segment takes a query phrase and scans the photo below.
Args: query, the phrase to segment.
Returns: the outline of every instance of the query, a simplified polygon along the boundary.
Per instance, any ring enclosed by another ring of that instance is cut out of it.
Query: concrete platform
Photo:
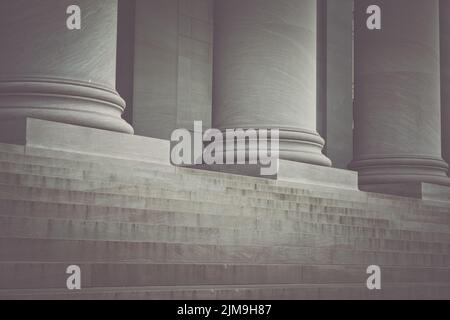
[[[35,154],[39,154],[39,150],[54,150],[74,153],[100,156],[170,165],[170,144],[168,141],[145,137],[77,126],[37,119],[29,118],[23,120],[18,120],[4,121],[0,122],[0,142],[25,146],[24,153],[30,155]]]
[[[399,196],[417,198],[417,199],[433,201],[441,201],[450,202],[450,186],[444,186],[426,183],[400,183],[398,184],[387,184],[367,185],[363,185],[360,187],[362,191],[377,193],[387,194]]]
[[[205,298],[253,299],[342,298],[372,299],[374,293],[366,289],[367,265],[378,265],[382,270],[382,289],[375,298],[425,298],[448,299],[450,275],[450,203],[368,193],[344,188],[357,177],[344,171],[281,161],[278,180],[175,167],[121,156],[104,157],[88,150],[83,153],[64,150],[48,149],[27,145],[0,145],[0,299],[140,298],[144,299]],[[82,292],[75,294],[66,290],[66,267],[73,264],[82,268]],[[308,184],[319,175],[334,175],[327,180],[344,187],[325,187]]]
[[[317,185],[342,189],[358,190],[358,173],[354,171],[332,168],[313,165],[282,160],[280,160],[279,171],[276,178],[278,181]]]
[[[0,127],[0,142],[24,146],[24,154],[31,155],[45,155],[45,151],[60,151],[85,155],[107,157],[166,165],[170,166],[170,141],[137,136],[65,124],[43,120],[29,118],[25,120],[14,120],[2,122]],[[189,168],[248,176],[266,178],[283,182],[289,182],[351,190],[358,190],[358,176],[357,172],[283,160],[279,160],[279,170],[277,175],[271,176],[260,176],[261,167],[256,165],[249,165],[195,166]]]
[[[289,182],[302,184],[352,190],[358,190],[358,173],[353,171],[326,167],[284,160],[278,160],[278,174],[269,176],[261,176],[261,165],[215,165],[211,166],[205,165],[191,166],[190,169],[194,169],[210,171],[230,174],[254,177],[276,180],[282,182]]]

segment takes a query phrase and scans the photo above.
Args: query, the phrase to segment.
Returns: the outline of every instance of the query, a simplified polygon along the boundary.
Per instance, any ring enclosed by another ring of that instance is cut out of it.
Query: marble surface
[[[317,56],[317,5],[315,0],[291,0],[269,1],[243,0],[216,1],[215,9],[213,120],[213,127],[221,129],[232,128],[277,128],[282,130],[282,134],[289,137],[280,141],[282,158],[301,162],[305,161],[327,166],[331,165],[331,161],[320,153],[325,141],[316,133],[316,98],[317,78],[316,74]]]
[[[0,52],[0,119],[23,118],[27,116],[121,132],[132,133],[134,129],[120,118],[126,105],[115,89],[117,24],[117,0],[76,1],[81,10],[81,30],[69,30],[65,24],[69,16],[66,11],[73,2],[66,0],[44,0],[32,5],[27,0],[7,0],[0,3],[0,18],[4,27],[0,28],[0,39],[2,48]]]
[[[360,182],[364,184],[390,182],[427,182],[448,184],[447,165],[442,159],[441,144],[439,36],[439,0],[424,1],[418,0],[378,1],[382,9],[382,30],[370,31],[366,26],[366,9],[373,2],[363,0],[356,2],[355,14],[356,18],[355,60],[355,161],[352,166],[360,171]]]
[[[191,130],[195,121],[202,121],[205,127],[211,127],[212,93],[212,56],[213,42],[212,35],[213,23],[212,10],[213,0],[136,0],[134,63],[133,124],[136,134],[169,140],[174,129],[185,128]]]

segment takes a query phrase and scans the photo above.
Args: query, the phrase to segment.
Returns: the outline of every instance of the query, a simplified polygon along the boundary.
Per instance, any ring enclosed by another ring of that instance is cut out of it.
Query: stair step
[[[109,262],[118,261],[125,262],[148,261],[160,262],[169,261],[191,261],[253,263],[297,263],[304,258],[304,254],[308,254],[312,248],[334,248],[335,253],[357,250],[363,252],[385,252],[393,255],[407,253],[421,257],[422,254],[428,254],[444,256],[449,254],[449,244],[430,243],[359,238],[351,239],[324,239],[305,236],[301,247],[274,246],[230,245],[223,244],[219,245],[153,242],[149,241],[87,240],[67,239],[19,238],[0,238],[0,261],[40,261],[57,262],[78,261]],[[373,258],[366,260],[369,264],[374,264]]]
[[[201,264],[197,263],[181,264],[166,263],[162,264],[148,263],[82,263],[77,265],[81,268],[81,284],[83,288],[108,287],[167,286],[224,285],[311,284],[337,284],[344,283],[365,284],[368,277],[366,272],[367,266],[343,265],[318,265],[270,264],[262,265],[240,264]],[[10,262],[0,264],[0,289],[65,289],[68,276],[66,272],[68,264],[64,263],[32,262]],[[398,267],[381,267],[383,283],[406,283],[411,282],[422,283],[443,283],[450,281],[450,269]]]
[[[182,193],[186,196],[203,199],[208,196],[213,199],[217,198],[217,193],[224,194],[230,199],[236,201],[244,201],[265,206],[275,207],[304,206],[328,206],[339,209],[342,211],[351,210],[362,212],[366,210],[373,211],[379,211],[378,216],[407,216],[407,221],[423,223],[430,223],[449,224],[450,208],[446,214],[437,214],[420,209],[407,208],[409,209],[388,208],[379,204],[360,203],[346,200],[330,199],[319,198],[310,196],[303,196],[297,195],[293,196],[280,194],[276,196],[268,197],[266,192],[262,193],[248,190],[237,190],[230,188],[218,188],[206,186],[207,190],[202,190],[203,187],[195,185],[194,189],[190,186],[191,190],[182,190],[177,183],[164,181],[153,181],[146,183],[151,186],[143,186],[139,187],[134,184],[124,185],[116,181],[105,182],[102,189],[100,181],[87,181],[82,179],[78,173],[78,177],[73,177],[59,178],[35,175],[26,175],[19,171],[16,173],[7,173],[3,172],[0,176],[0,181],[8,184],[43,187],[47,186],[65,190],[74,190],[83,191],[87,189],[93,192],[126,193],[130,194],[155,192],[153,187],[158,187],[167,193],[176,193],[179,197]],[[437,217],[437,220],[432,218]]]
[[[286,230],[297,230],[296,224],[305,222],[309,223],[332,224],[360,227],[368,227],[389,229],[391,224],[389,220],[351,216],[329,213],[312,213],[305,211],[289,211],[282,214],[259,212],[251,214],[240,214],[232,211],[225,213],[211,211],[207,212],[195,211],[182,208],[178,211],[173,211],[154,209],[134,209],[88,205],[78,205],[20,200],[0,200],[0,216],[9,216],[39,218],[62,218],[69,217],[76,220],[156,224],[186,226],[219,226],[235,228],[253,226],[268,227],[279,231]]]
[[[253,229],[268,232],[291,232],[302,234],[302,245],[315,245],[324,244],[328,245],[353,246],[357,244],[369,249],[380,249],[385,248],[380,243],[387,243],[386,250],[399,250],[432,253],[450,253],[450,243],[446,242],[417,241],[375,238],[367,234],[360,236],[354,235],[333,235],[327,236],[322,234],[316,235],[312,233],[298,232],[309,225],[317,230],[319,224],[327,225],[328,221],[320,222],[297,221],[299,214],[293,214],[288,217],[279,220],[263,215],[258,215],[246,217],[242,216],[236,216],[197,214],[144,210],[139,210],[115,208],[86,206],[79,206],[43,203],[26,202],[26,207],[23,202],[7,201],[0,201],[0,205],[5,211],[0,213],[0,217],[6,218],[10,217],[16,219],[24,218],[26,219],[35,218],[61,221],[71,217],[71,221],[98,223],[119,223],[170,226],[182,228],[186,227],[215,228],[219,226],[223,229]],[[306,217],[315,215],[304,213]]]
[[[216,184],[222,185],[229,180],[234,181],[228,177],[231,176],[236,180],[236,176],[228,175],[221,175],[217,173],[212,174],[201,170],[201,174],[192,174],[200,170],[180,169],[176,169],[186,174],[174,174],[174,168],[166,168],[166,170],[159,170],[159,168],[145,170],[137,172],[137,175],[133,175],[135,168],[123,167],[123,172],[111,170],[107,172],[104,171],[105,165],[102,163],[98,170],[92,171],[78,170],[56,167],[50,167],[42,165],[22,165],[15,163],[0,162],[0,169],[3,167],[2,171],[25,172],[29,173],[78,178],[81,176],[99,179],[106,181],[117,180],[131,182],[135,184],[137,182],[144,183],[149,180],[144,178],[146,171],[151,173],[147,178],[173,179],[181,180],[189,178],[197,188],[203,184],[200,182],[212,181]],[[338,195],[342,200],[351,199],[356,203],[361,200],[363,204],[371,203],[374,204],[394,205],[399,204],[417,207],[421,210],[425,210],[432,209],[436,210],[440,207],[424,206],[422,202],[415,199],[399,198],[392,199],[377,194],[375,199],[362,192],[348,192],[332,188],[333,192],[329,192],[322,196],[331,197]],[[298,189],[302,185],[292,184],[296,188],[282,188],[283,183],[268,180],[237,176],[240,180],[246,180],[252,181],[243,190],[253,190],[261,188],[269,190],[258,190],[261,191],[266,191],[271,193],[285,189],[284,191],[296,192],[312,194],[313,186],[302,186],[307,189]],[[449,213],[448,205],[446,205],[438,210],[447,214],[447,218]],[[228,187],[233,187],[233,185],[224,185]],[[56,168],[56,172],[51,171]],[[340,193],[344,194],[347,196],[340,195]]]
[[[53,183],[58,189],[75,188],[85,189],[89,184],[84,183],[86,180],[95,181],[102,181],[109,184],[113,183],[112,187],[102,188],[106,191],[113,192],[121,186],[116,184],[126,182],[130,183],[129,188],[130,192],[143,192],[142,188],[136,187],[136,181],[130,172],[123,176],[124,180],[116,173],[108,173],[96,171],[90,172],[76,170],[64,168],[54,168],[32,165],[28,165],[8,164],[0,162],[0,171],[4,173],[22,174],[46,177],[40,181],[27,177],[22,180],[16,178],[10,179],[5,174],[2,178],[6,180],[5,182],[28,185],[33,183],[45,188],[45,184],[50,185]],[[157,178],[162,190],[164,184],[170,187],[172,192],[200,192],[206,196],[212,193],[213,189],[204,187],[200,184],[196,182],[189,183],[189,189],[180,188],[180,184],[165,177],[157,177],[162,173],[156,172],[154,176],[150,177],[152,181],[147,181],[147,184],[154,185]],[[313,204],[328,204],[348,208],[365,209],[368,204],[342,199],[330,199],[307,196],[295,195],[295,201],[304,201]],[[238,191],[231,189],[221,188],[215,189],[222,194],[232,193],[233,199],[240,194],[240,198],[253,199],[243,193],[250,191]],[[270,203],[287,204],[288,200],[282,201],[268,200],[264,197],[254,198],[254,200],[266,199],[264,200]],[[101,192],[101,188],[94,186],[92,191]],[[66,178],[62,181],[50,180],[57,177]],[[126,191],[126,186],[123,186],[121,190]]]
[[[396,284],[386,285],[381,291],[370,291],[363,285],[348,284],[304,285],[274,285],[208,286],[147,287],[125,288],[101,288],[83,289],[77,292],[65,290],[10,290],[0,291],[0,299],[5,300],[19,299],[24,300],[134,300],[248,300],[338,300],[387,300],[410,299],[414,300],[425,299],[430,300],[447,299],[450,295],[450,284],[445,284],[411,283],[407,284]]]
[[[449,298],[450,294],[450,203],[427,201],[292,183],[125,160],[0,144],[0,299],[199,299],[327,299]],[[65,290],[67,265],[81,266],[83,291],[79,292]],[[366,288],[368,265],[381,265],[383,290],[375,292]]]
[[[360,237],[431,242],[441,242],[446,243],[450,242],[450,234],[446,233],[412,231],[408,230],[399,230],[354,226],[350,226],[339,224],[316,223],[303,221],[299,222],[292,222],[286,229],[282,229],[283,225],[277,222],[273,225],[263,222],[252,225],[242,225],[238,228],[215,225],[211,227],[197,226],[153,224],[134,222],[135,223],[112,221],[94,221],[70,219],[70,217],[58,218],[35,218],[1,215],[0,220],[0,229],[5,235],[17,233],[26,236],[56,237],[63,236],[87,236],[92,235],[115,237],[140,237],[145,238],[156,232],[165,238],[180,236],[184,237],[205,235],[211,241],[234,241],[241,235],[245,236],[254,235],[263,242],[265,236],[268,242],[272,241],[286,242],[282,244],[297,245],[298,234],[320,235],[326,237]],[[172,235],[165,233],[176,232]]]
[[[181,243],[217,245],[262,246],[289,246],[293,247],[316,246],[318,237],[300,233],[287,233],[267,232],[252,230],[242,230],[219,228],[211,228],[140,225],[119,223],[82,222],[67,220],[31,219],[6,217],[8,218],[0,218],[0,230],[3,237],[14,238],[34,238],[80,240],[110,240]],[[441,266],[445,266],[449,259],[448,255],[417,254],[386,252],[375,251],[371,252],[338,249],[332,248],[318,248],[317,252],[323,251],[331,255],[333,259],[341,259],[346,263],[367,257],[373,259],[374,256],[387,262],[383,264],[398,265],[416,265],[420,264],[429,265],[436,261]],[[329,246],[333,246],[334,240],[321,236],[320,241],[325,245],[330,242]]]
[[[186,199],[182,200],[178,199],[163,199],[160,197],[140,197],[128,195],[126,196],[114,194],[91,193],[76,191],[65,191],[54,189],[30,188],[26,187],[6,186],[0,184],[0,199],[51,201],[79,204],[96,205],[106,205],[116,207],[126,207],[136,209],[160,209],[172,211],[177,211],[181,208],[191,207],[193,211],[203,207],[204,211],[206,206],[210,212],[221,212],[225,213],[230,212],[250,212],[259,212],[265,208],[246,206],[234,205],[223,203],[202,202]],[[450,237],[450,233],[446,232],[433,232],[435,231],[422,232],[406,229],[391,230],[389,229],[362,227],[357,227],[341,225],[327,225],[313,226],[307,223],[296,224],[297,227],[314,228],[319,232],[333,232],[339,234],[351,233],[364,234],[374,237],[389,237],[409,240],[438,241],[449,241]],[[274,213],[273,208],[266,211]],[[166,207],[160,207],[163,203]]]
[[[328,208],[323,210],[286,211],[276,212],[272,210],[245,210],[241,208],[232,211],[203,204],[181,204],[183,201],[153,200],[152,205],[153,209],[136,209],[116,207],[67,203],[56,203],[45,201],[17,200],[10,200],[0,199],[0,216],[20,216],[40,218],[64,218],[69,216],[74,219],[80,220],[153,223],[166,224],[171,223],[189,225],[202,225],[204,220],[222,226],[241,225],[258,224],[259,220],[261,225],[267,224],[280,231],[285,225],[292,227],[291,223],[309,222],[331,224],[337,224],[353,226],[385,227],[393,222],[386,223],[386,220],[369,217],[351,215],[352,211],[347,214],[341,212],[335,213]],[[398,228],[404,223],[394,223]],[[430,230],[425,223],[424,230]],[[421,230],[419,223],[416,230]],[[407,222],[410,226],[414,222]]]
[[[195,189],[191,190],[182,189],[178,184],[163,184],[156,182],[151,185],[143,186],[138,186],[107,182],[100,182],[77,180],[62,178],[45,177],[41,176],[18,174],[0,173],[0,184],[7,186],[7,185],[55,190],[88,192],[93,193],[106,193],[123,195],[149,196],[153,193],[177,194],[181,198],[189,198],[196,194]],[[253,200],[258,202],[267,201],[267,197],[261,197],[261,195],[251,197],[245,193],[239,192],[229,189],[220,189],[212,191],[208,191],[200,189],[199,193],[212,197],[221,197],[225,196],[229,199],[235,199],[235,202],[242,203],[246,200]],[[270,203],[277,204],[300,203],[307,203],[309,197],[297,197],[296,195],[295,200],[275,199],[270,199]],[[385,218],[371,218],[387,225],[389,220]],[[323,202],[322,206],[327,206],[326,201],[321,199],[317,201]],[[343,207],[335,207],[341,209]],[[438,222],[443,224],[443,221]]]

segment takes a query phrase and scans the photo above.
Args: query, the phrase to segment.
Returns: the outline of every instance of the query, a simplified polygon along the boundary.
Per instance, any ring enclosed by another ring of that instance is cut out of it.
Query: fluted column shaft
[[[328,166],[332,163],[321,153],[325,142],[316,131],[316,117],[317,9],[316,0],[283,0],[271,1],[249,0],[216,1],[215,8],[213,127],[221,129],[241,128],[266,129],[280,129],[280,158],[290,160]]]
[[[450,0],[440,0],[440,28],[441,50],[441,91],[442,113],[442,123],[443,155],[445,160],[450,164]]]
[[[439,0],[375,0],[357,0],[355,4],[355,122],[355,160],[351,166],[360,172],[360,183],[368,184],[414,182],[426,182],[442,184],[448,184],[447,171],[448,167],[442,158],[441,141],[440,90],[439,35]],[[367,8],[371,5],[378,5],[382,11],[382,30],[369,30],[367,26]]]
[[[133,129],[121,117],[125,107],[125,103],[115,90],[117,23],[117,0],[78,0],[75,4],[81,8],[81,30],[68,30],[66,23],[68,17],[67,8],[74,3],[68,0],[44,0],[40,1],[18,0],[5,0],[0,2],[0,41],[1,45],[0,56],[0,121],[29,117],[121,132],[132,133]]]

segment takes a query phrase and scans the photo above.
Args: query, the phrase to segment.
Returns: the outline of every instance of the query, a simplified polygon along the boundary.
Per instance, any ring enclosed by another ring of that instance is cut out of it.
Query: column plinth
[[[439,1],[405,0],[392,1],[388,0],[371,1],[361,0],[355,2],[355,130],[355,159],[350,167],[359,171],[361,185],[392,183],[424,182],[449,185],[449,180],[447,176],[448,166],[442,158],[441,137],[439,37]],[[366,9],[374,3],[382,7],[382,30],[368,30]]]
[[[216,1],[215,10],[213,122],[213,127],[223,130],[236,128],[249,129],[280,129],[280,158],[295,161],[326,166],[331,166],[331,161],[321,153],[325,142],[316,131],[316,101],[317,27],[317,4],[315,0],[282,0],[278,1],[238,0]]]
[[[2,46],[0,53],[0,121],[19,119],[28,117],[126,133],[133,133],[132,127],[120,118],[126,106],[124,101],[115,90],[117,27],[117,0],[77,1],[77,5],[81,8],[81,30],[69,30],[65,24],[69,15],[65,12],[72,2],[63,0],[47,0],[31,6],[27,0],[7,0],[0,3],[0,19],[5,27],[0,28],[0,39]]]

